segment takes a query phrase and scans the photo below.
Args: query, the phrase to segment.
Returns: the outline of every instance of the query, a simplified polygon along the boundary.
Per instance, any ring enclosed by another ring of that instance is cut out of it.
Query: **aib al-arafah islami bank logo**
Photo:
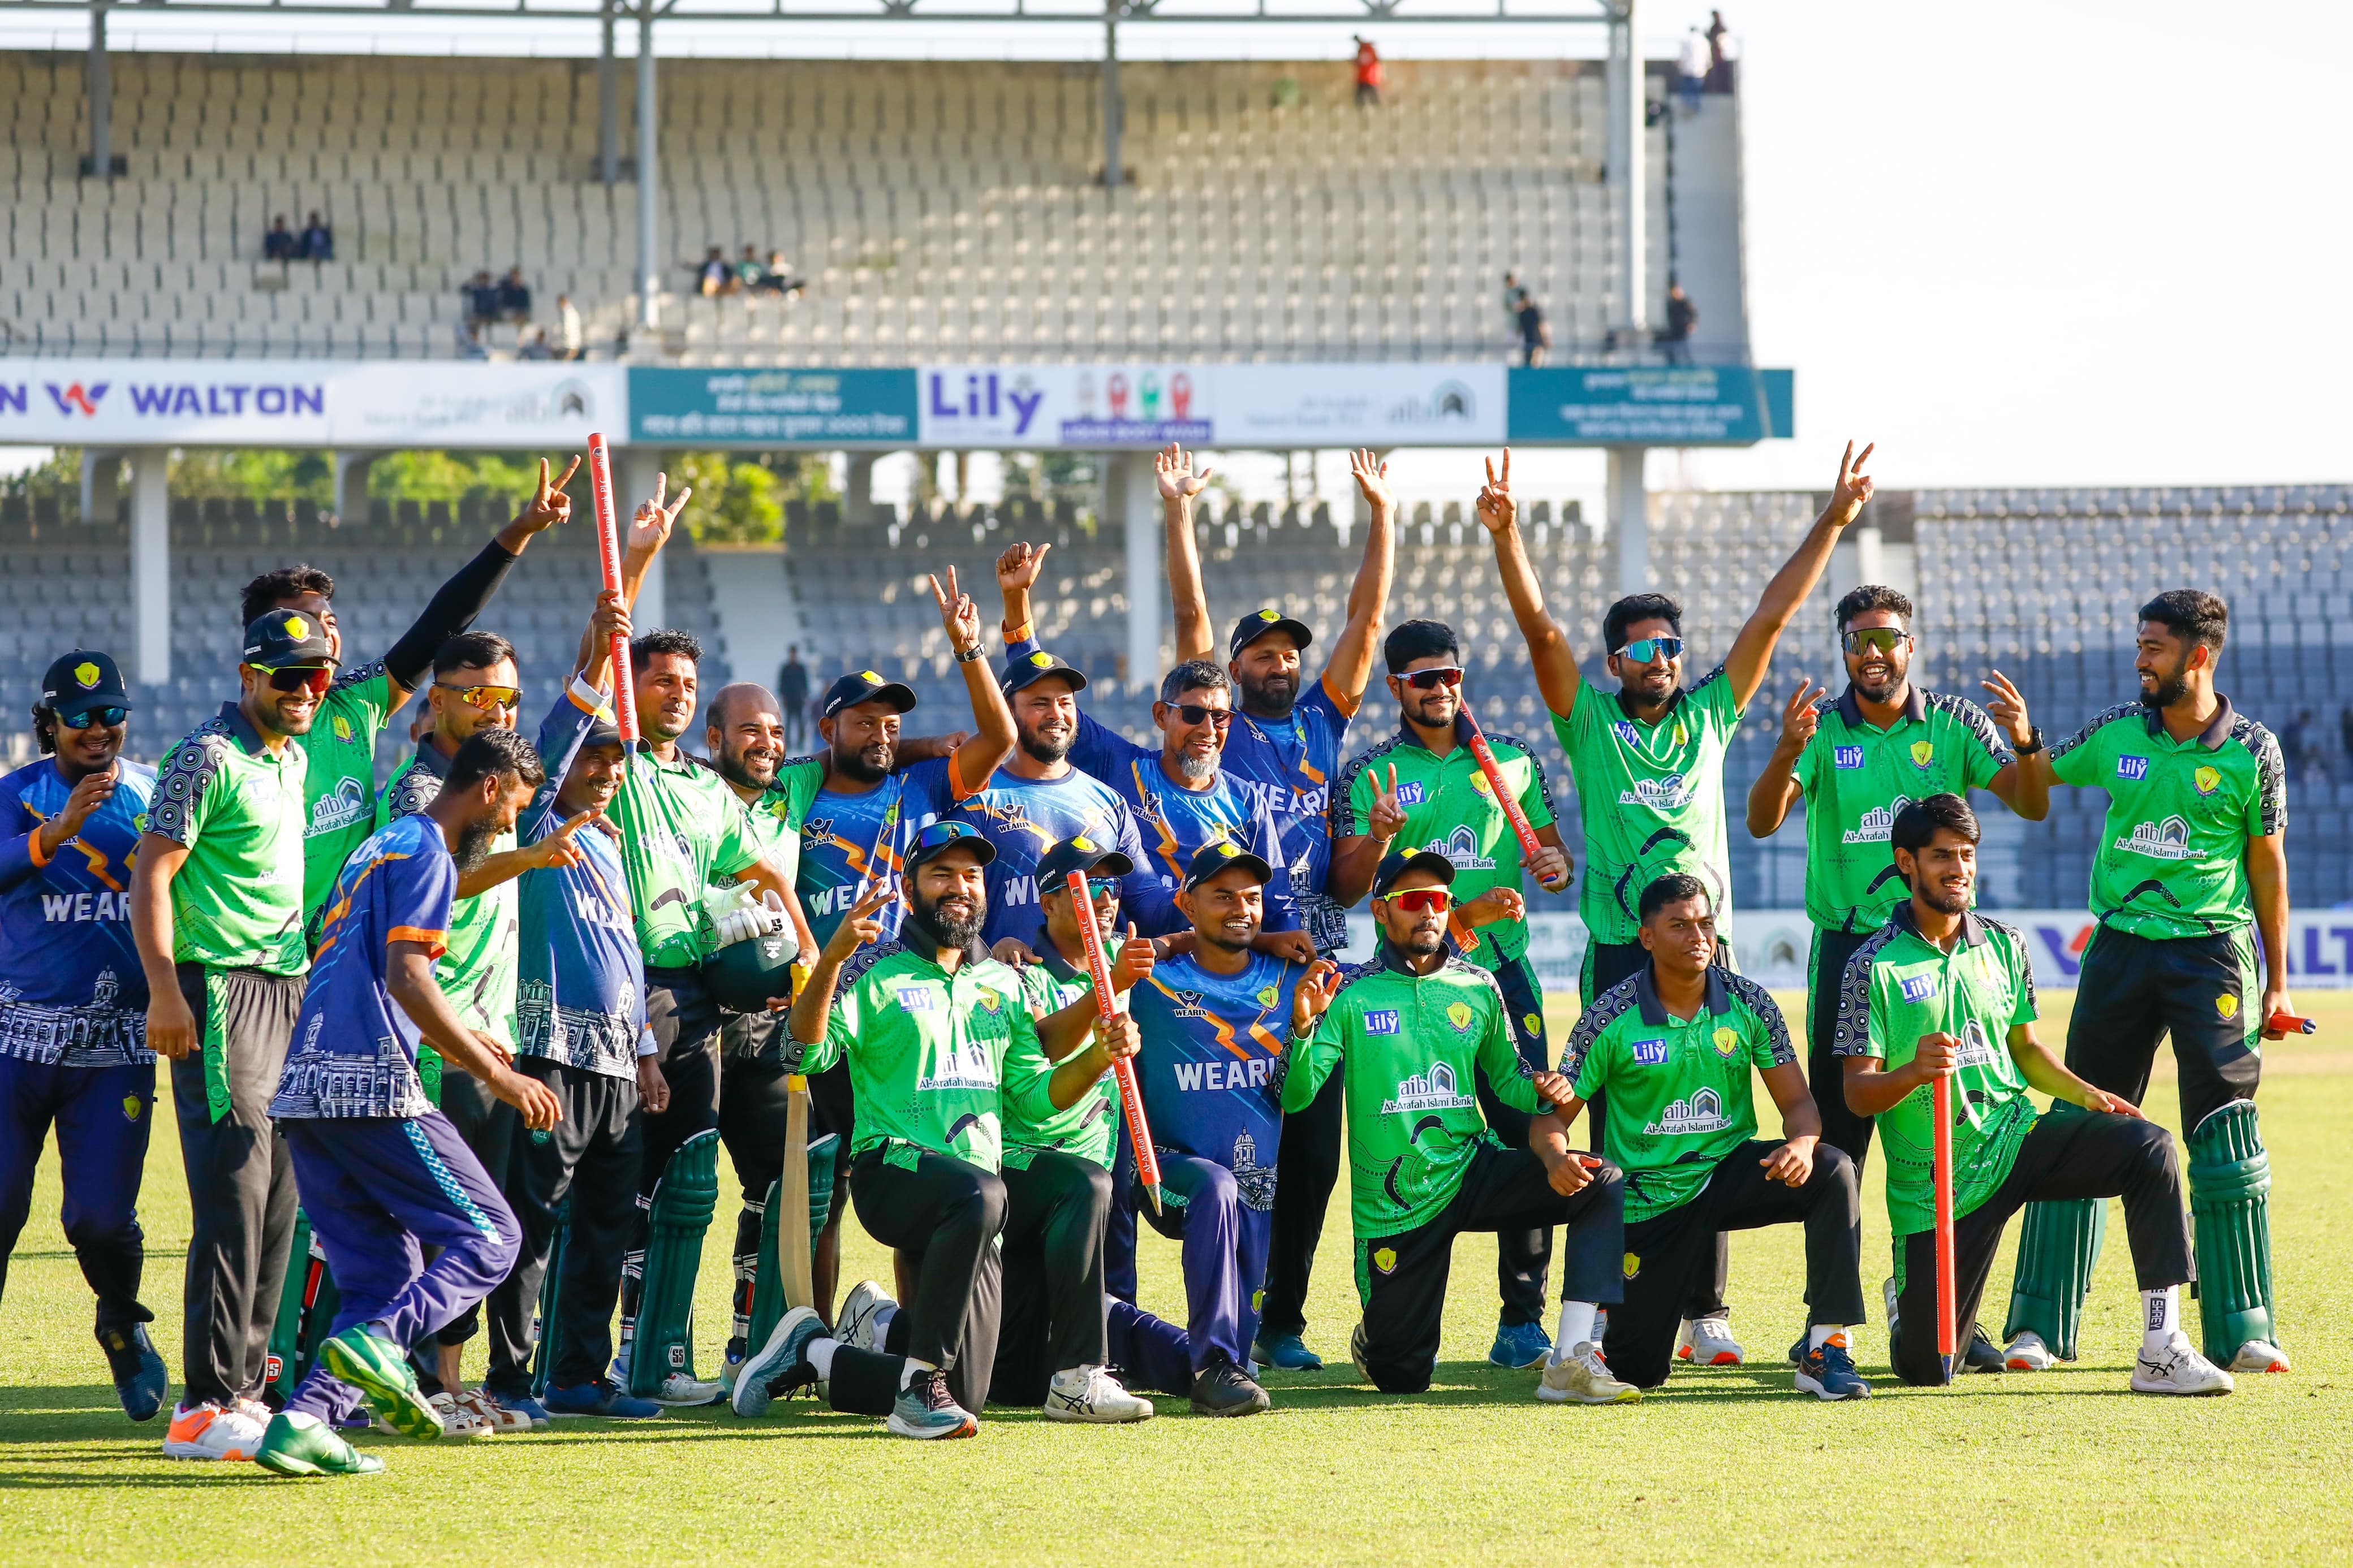
[[[1862,816],[1855,827],[1846,830],[1842,836],[1842,842],[1849,844],[1885,843],[1891,840],[1894,819],[1910,802],[1908,797],[1898,795],[1889,803],[1871,809]]]
[[[1705,1133],[1723,1130],[1731,1124],[1724,1114],[1718,1092],[1711,1088],[1703,1088],[1685,1100],[1676,1100],[1664,1107],[1644,1131],[1647,1136],[1672,1136]]]
[[[1432,1065],[1425,1074],[1416,1074],[1398,1082],[1394,1097],[1382,1103],[1381,1115],[1468,1109],[1477,1103],[1475,1096],[1460,1092],[1456,1076],[1451,1066],[1442,1062]]]
[[[2192,852],[2189,843],[2189,826],[2182,816],[2172,816],[2157,824],[2143,822],[2135,825],[2128,835],[2115,840],[2115,847],[2117,850],[2166,860],[2182,860],[2189,858]]]

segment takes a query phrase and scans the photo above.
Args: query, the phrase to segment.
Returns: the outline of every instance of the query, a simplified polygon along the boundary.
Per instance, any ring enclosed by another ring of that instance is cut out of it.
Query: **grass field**
[[[1424,1396],[1385,1398],[1356,1381],[1344,1352],[1355,1316],[1344,1183],[1319,1259],[1308,1339],[1339,1370],[1270,1380],[1276,1409],[1245,1423],[1210,1422],[1166,1399],[1161,1418],[1129,1429],[1052,1427],[1030,1412],[991,1410],[976,1441],[927,1447],[887,1438],[879,1423],[792,1405],[756,1425],[715,1409],[632,1426],[568,1422],[543,1434],[437,1445],[371,1437],[391,1466],[380,1478],[278,1481],[248,1466],[174,1464],[160,1458],[163,1420],[134,1428],[121,1415],[90,1331],[90,1301],[58,1226],[53,1151],[0,1308],[0,1561],[330,1560],[728,1560],[982,1564],[1072,1561],[1407,1563],[1582,1560],[1596,1563],[1921,1562],[2238,1563],[2343,1561],[2349,1555],[2344,1455],[2353,1437],[2353,1350],[2337,1328],[2352,1280],[2353,993],[2304,994],[2322,1032],[2269,1051],[2263,1106],[2276,1181],[2272,1217],[2291,1375],[2244,1379],[2230,1399],[2162,1402],[2125,1390],[2137,1331],[2122,1225],[2115,1222],[2087,1317],[2083,1363],[2048,1374],[1968,1378],[1948,1390],[1906,1390],[1886,1377],[1882,1330],[1862,1330],[1857,1354],[1876,1389],[1869,1403],[1826,1405],[1793,1395],[1782,1352],[1801,1320],[1797,1229],[1735,1237],[1731,1300],[1751,1367],[1681,1371],[1640,1405],[1599,1410],[1537,1405],[1533,1373],[1497,1372],[1483,1362],[1495,1315],[1488,1243],[1460,1244],[1437,1384]],[[159,1105],[147,1186],[148,1300],[174,1373],[186,1204],[168,1105]],[[726,1313],[727,1203],[704,1255],[699,1361],[713,1365]],[[1145,1305],[1181,1319],[1174,1249],[1145,1231]],[[1875,1305],[1888,1243],[1875,1163],[1865,1201],[1865,1292]],[[859,1232],[844,1276],[891,1279],[886,1255]],[[2046,1038],[2063,1038],[2071,993],[2044,992]],[[2161,1058],[2151,1111],[2173,1122],[2172,1065]],[[1988,1296],[1998,1324],[2011,1265],[2006,1248]]]

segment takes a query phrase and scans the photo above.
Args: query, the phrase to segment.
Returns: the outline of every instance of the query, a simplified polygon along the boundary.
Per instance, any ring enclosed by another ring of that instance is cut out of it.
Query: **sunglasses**
[[[111,727],[123,724],[130,710],[124,706],[110,705],[69,712],[60,712],[56,715],[58,723],[68,729],[83,730],[94,727]]]
[[[521,688],[511,686],[474,685],[463,686],[436,681],[435,688],[458,693],[461,700],[472,707],[484,711],[516,710],[520,704]]]
[[[332,682],[332,668],[327,666],[308,666],[280,668],[269,671],[269,686],[282,694],[307,690],[314,696],[324,695]]]
[[[1109,876],[1091,876],[1086,879],[1086,885],[1090,898],[1094,901],[1101,902],[1116,899],[1120,892],[1120,879]],[[1066,886],[1061,890],[1068,891]]]
[[[1234,716],[1230,710],[1208,708],[1199,704],[1172,704],[1172,710],[1183,723],[1193,726],[1210,721],[1220,731],[1229,729]]]
[[[1407,673],[1400,678],[1406,685],[1419,690],[1429,690],[1441,686],[1450,688],[1458,687],[1461,682],[1464,672],[1461,667],[1434,667]]]
[[[1451,890],[1442,887],[1409,889],[1389,895],[1390,901],[1398,909],[1409,912],[1435,911],[1443,914],[1451,910],[1453,901]]]
[[[1848,631],[1843,635],[1842,641],[1845,651],[1851,654],[1861,654],[1867,650],[1874,650],[1885,654],[1891,654],[1912,640],[1908,633],[1897,627],[1871,627]]]
[[[955,822],[935,822],[920,830],[916,837],[917,847],[923,850],[932,850],[978,836],[976,830],[965,824]]]
[[[1614,652],[1614,656],[1624,658],[1640,664],[1652,663],[1661,658],[1672,658],[1682,656],[1685,643],[1680,637],[1662,636],[1632,640]]]

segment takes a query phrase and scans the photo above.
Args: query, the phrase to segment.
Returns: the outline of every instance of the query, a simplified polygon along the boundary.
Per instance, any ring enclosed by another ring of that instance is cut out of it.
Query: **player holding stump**
[[[335,1277],[342,1301],[317,1363],[269,1427],[255,1460],[281,1475],[364,1474],[383,1469],[381,1459],[353,1450],[335,1429],[362,1400],[405,1436],[440,1437],[441,1415],[419,1394],[406,1350],[475,1303],[504,1277],[517,1256],[517,1223],[498,1188],[445,1117],[426,1100],[417,1067],[419,1038],[430,1038],[446,1061],[478,1077],[535,1131],[553,1127],[561,1110],[545,1087],[512,1071],[501,1043],[461,1025],[433,978],[461,866],[478,865],[498,835],[508,832],[543,773],[528,743],[509,730],[488,728],[459,747],[438,796],[423,813],[401,818],[362,844],[340,877],[322,923],[319,960],[302,1005],[297,1041],[269,1107],[294,1167],[303,1205]],[[420,1267],[421,1247],[438,1252]]]
[[[2163,1395],[2230,1393],[2233,1380],[2194,1349],[2179,1327],[2178,1287],[2193,1278],[2173,1139],[2129,1100],[2102,1090],[2063,1066],[2036,1037],[2032,971],[2021,934],[1971,912],[1979,825],[1959,796],[1940,794],[1905,806],[1894,824],[1892,848],[1912,896],[1849,963],[1836,1041],[1850,1109],[1875,1118],[1885,1153],[1887,1202],[1900,1272],[1886,1283],[1891,1366],[1909,1384],[1943,1384],[1946,1374],[1936,1342],[1936,1233],[1931,1078],[1954,1078],[1952,1141],[1957,1343],[1968,1343],[1983,1288],[2009,1217],[2031,1202],[2123,1199],[2143,1310],[2144,1333],[2130,1387]],[[2058,1102],[2038,1117],[2030,1087]]]
[[[1795,1223],[1805,1226],[1808,1316],[1794,1386],[1827,1401],[1868,1397],[1869,1388],[1854,1370],[1849,1330],[1865,1320],[1859,1270],[1859,1203],[1853,1162],[1820,1139],[1820,1120],[1778,1006],[1761,986],[1715,966],[1711,897],[1697,878],[1672,872],[1645,888],[1637,905],[1651,966],[1609,990],[1579,1017],[1558,1071],[1536,1080],[1564,1128],[1585,1102],[1608,1095],[1609,1142],[1625,1169],[1624,1307],[1611,1313],[1604,1343],[1613,1371],[1638,1388],[1661,1385],[1672,1367],[1681,1310],[1696,1279],[1714,1268],[1715,1238],[1725,1231]],[[1752,1066],[1776,1100],[1786,1138],[1776,1142],[1757,1139]]]
[[[146,1329],[153,1314],[140,1302],[144,1238],[136,1213],[154,1104],[154,1054],[145,1044],[146,981],[132,940],[127,883],[156,780],[153,769],[121,758],[132,705],[116,663],[106,653],[74,650],[50,665],[31,717],[42,757],[0,780],[0,1284],[30,1209],[36,1168],[51,1124],[58,1130],[65,1235],[97,1300],[95,1330],[123,1410],[136,1422],[152,1419],[168,1391],[168,1374]]]
[[[1425,1391],[1436,1361],[1453,1238],[1465,1230],[1565,1228],[1558,1342],[1570,1351],[1548,1362],[1537,1394],[1547,1402],[1618,1403],[1640,1399],[1639,1391],[1611,1376],[1592,1342],[1599,1307],[1620,1300],[1623,1178],[1615,1168],[1568,1152],[1559,1138],[1511,1148],[1496,1136],[1464,1088],[1477,1073],[1525,1119],[1543,1109],[1532,1070],[1519,1057],[1506,1002],[1490,973],[1449,952],[1446,932],[1457,868],[1442,853],[1428,849],[1388,855],[1376,874],[1372,910],[1382,930],[1379,956],[1341,973],[1323,964],[1295,992],[1291,1036],[1276,1074],[1285,1110],[1307,1104],[1329,1078],[1340,1079],[1346,1096],[1356,1278],[1363,1315],[1350,1343],[1357,1371],[1385,1394]]]
[[[2065,1054],[2069,1068],[2102,1089],[2139,1102],[2146,1095],[2158,1042],[2169,1035],[2177,1067],[2193,1213],[2197,1215],[2202,1349],[2209,1359],[2240,1372],[2286,1372],[2291,1364],[2278,1342],[2268,1226],[2269,1167],[2253,1100],[2261,1080],[2261,1042],[2280,1037],[2267,1020],[2295,1011],[2288,985],[2285,772],[2277,741],[2215,689],[2215,669],[2229,632],[2229,609],[2217,596],[2179,588],[2141,605],[2137,644],[2140,701],[2111,709],[2049,752],[2024,759],[2039,781],[2107,789],[2110,802],[2093,866],[2089,900],[2098,926],[2084,953]],[[2096,1205],[2054,1205],[2028,1211],[2007,1330],[2010,1365],[2030,1371],[2074,1355],[2074,1329],[2100,1246],[2102,1212]]]

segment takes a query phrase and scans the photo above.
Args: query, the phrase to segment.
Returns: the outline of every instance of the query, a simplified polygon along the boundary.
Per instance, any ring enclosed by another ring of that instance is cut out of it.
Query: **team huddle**
[[[1629,1403],[1685,1362],[1740,1363],[1726,1301],[1730,1230],[1801,1226],[1807,1279],[1788,1352],[1798,1393],[1864,1398],[1861,1173],[1879,1133],[1894,1264],[1880,1297],[1894,1376],[1939,1383],[1936,1186],[1950,1184],[1953,1312],[1968,1369],[2033,1371],[2073,1358],[2108,1198],[2121,1196],[2144,1317],[2134,1391],[2226,1394],[2236,1372],[2288,1370],[2274,1322],[2265,1159],[2254,1104],[2263,1041],[2297,1024],[2287,991],[2284,776],[2277,744],[2215,689],[2228,610],[2203,592],[2166,592],[2138,612],[2139,696],[2048,745],[2014,685],[1989,671],[1984,705],[1912,684],[1912,603],[1877,584],[1838,600],[1845,689],[1797,685],[1745,822],[1759,837],[1804,811],[1812,955],[1803,1041],[1735,961],[1725,756],[1778,646],[1873,490],[1851,446],[1827,506],[1714,669],[1687,681],[1678,603],[1636,593],[1606,608],[1607,691],[1584,673],[1525,550],[1505,453],[1475,502],[1581,808],[1566,837],[1533,745],[1476,721],[1456,632],[1432,619],[1384,626],[1398,552],[1395,495],[1375,454],[1351,459],[1368,521],[1343,626],[1311,679],[1314,629],[1272,607],[1242,616],[1218,658],[1191,512],[1210,475],[1174,446],[1157,458],[1176,647],[1140,746],[1080,708],[1088,677],[1039,643],[1029,608],[1051,547],[1014,544],[1000,556],[1001,649],[952,571],[931,585],[968,694],[970,726],[920,723],[909,686],[861,670],[822,693],[817,753],[789,758],[777,699],[750,683],[699,693],[694,637],[632,626],[629,608],[689,499],[659,490],[637,509],[559,689],[528,699],[509,641],[476,625],[534,536],[570,519],[569,471],[551,479],[374,662],[347,662],[327,574],[296,564],[247,586],[237,693],[152,769],[123,759],[132,700],[107,653],[62,654],[33,712],[43,756],[0,782],[0,1267],[26,1222],[38,1152],[56,1126],[68,1237],[97,1300],[96,1332],[127,1414],[151,1420],[171,1392],[143,1305],[138,1201],[160,1056],[168,1062],[191,1206],[181,1378],[164,1452],[308,1476],[382,1469],[352,1430],[463,1437],[724,1402],[746,1419],[803,1392],[913,1439],[972,1436],[990,1402],[1081,1423],[1147,1420],[1157,1394],[1219,1416],[1268,1410],[1268,1373],[1320,1369],[1303,1310],[1324,1213],[1345,1168],[1360,1315],[1347,1349],[1361,1377],[1389,1394],[1430,1387],[1456,1237],[1494,1235],[1498,1312],[1491,1354],[1551,1403]],[[2098,920],[2062,1051],[2041,1041],[2026,943],[1976,908],[1977,789],[2038,820],[2055,784],[2110,792],[2089,895]],[[1527,879],[1577,895],[1588,938],[1576,1028],[1554,1059],[1527,929]],[[733,1320],[714,1380],[697,1375],[692,1299],[725,1150],[739,1179]],[[1137,1222],[1179,1243],[1183,1321],[1138,1306]],[[2192,1234],[2175,1138],[2139,1110],[2161,1037],[2178,1061]],[[894,1255],[894,1280],[840,1286],[840,1227],[849,1212]],[[416,760],[372,790],[377,736],[421,692]],[[1978,1315],[2005,1225],[2025,1213],[2000,1337]],[[1397,727],[1350,749],[1377,659]],[[1369,959],[1341,963],[1359,903],[1376,932]],[[484,1381],[462,1381],[464,1346],[487,1331]],[[1759,1138],[1760,1078],[1782,1134]]]

